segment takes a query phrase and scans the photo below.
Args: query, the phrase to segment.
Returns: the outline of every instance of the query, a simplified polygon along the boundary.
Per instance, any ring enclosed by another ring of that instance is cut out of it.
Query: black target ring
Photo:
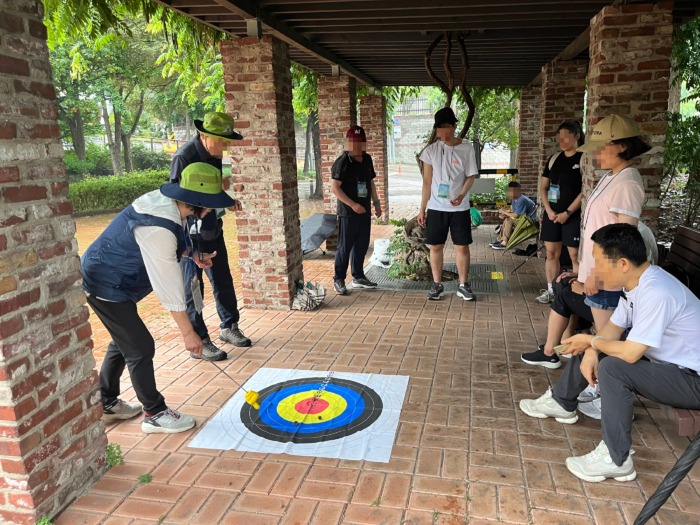
[[[265,439],[286,443],[311,444],[329,441],[349,436],[367,428],[378,420],[383,410],[383,403],[380,397],[373,389],[354,381],[338,378],[314,377],[286,381],[268,386],[260,391],[258,399],[260,411],[245,403],[241,409],[240,417],[243,424],[253,433]],[[281,424],[272,412],[276,410],[276,402],[285,395],[297,392],[300,388],[314,390],[323,389],[354,402],[352,407],[349,403],[347,408],[334,425],[332,421],[316,425],[307,425],[302,422],[298,424]],[[314,432],[315,426],[322,429]]]

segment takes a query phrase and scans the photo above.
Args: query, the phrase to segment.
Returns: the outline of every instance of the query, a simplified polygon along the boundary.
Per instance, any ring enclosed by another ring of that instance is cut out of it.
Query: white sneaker
[[[596,398],[591,400],[591,401],[579,403],[578,410],[585,415],[593,419],[600,420],[602,416],[601,407],[601,397]]]
[[[570,457],[566,459],[566,467],[575,476],[585,481],[592,482],[601,482],[608,478],[613,478],[618,481],[630,481],[636,479],[636,473],[632,460],[633,450],[631,450],[625,462],[619,467],[615,464],[610,456],[608,448],[603,440],[599,445],[591,452],[583,456],[575,457]]]
[[[141,425],[142,431],[149,434],[154,433],[177,433],[189,430],[195,426],[195,420],[190,416],[182,414],[174,410],[167,409],[152,416],[145,418]]]
[[[106,422],[130,419],[142,413],[142,406],[138,404],[131,404],[119,399],[117,399],[116,403],[109,407],[104,407],[103,412],[102,420]]]
[[[546,304],[551,303],[554,299],[554,292],[546,289],[542,289],[539,296],[537,296],[535,300],[541,304]]]
[[[594,387],[589,385],[578,395],[578,401],[582,403],[587,403],[592,401],[595,399],[600,397],[600,393],[599,384]]]
[[[544,419],[550,417],[554,417],[558,422],[566,424],[572,424],[577,422],[578,416],[575,411],[569,412],[562,407],[553,399],[551,387],[546,393],[539,398],[534,400],[522,399],[519,404],[521,410],[526,414],[532,417]]]

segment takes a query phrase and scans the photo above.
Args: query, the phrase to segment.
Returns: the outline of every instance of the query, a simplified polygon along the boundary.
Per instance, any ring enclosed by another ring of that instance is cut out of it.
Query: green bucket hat
[[[234,131],[234,119],[229,114],[218,112],[210,112],[205,114],[204,120],[194,120],[195,127],[200,133],[210,137],[221,138],[231,140],[243,140],[242,136]]]
[[[207,163],[197,162],[189,165],[182,171],[179,183],[167,183],[161,186],[160,190],[163,195],[190,205],[205,208],[228,208],[234,204],[235,200],[222,190],[222,176],[220,170]]]

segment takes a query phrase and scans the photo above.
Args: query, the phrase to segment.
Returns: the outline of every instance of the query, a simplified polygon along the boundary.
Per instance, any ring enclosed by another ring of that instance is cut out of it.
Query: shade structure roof
[[[431,42],[444,31],[464,34],[470,62],[467,84],[489,86],[526,85],[536,78],[542,66],[563,53],[567,59],[587,56],[587,31],[591,18],[612,1],[605,0],[202,0],[156,0],[161,3],[236,37],[246,36],[252,28],[261,27],[263,34],[272,34],[288,42],[292,60],[326,76],[332,74],[333,66],[370,86],[434,85],[424,68],[424,55]],[[674,20],[679,23],[700,14],[700,0],[677,0],[674,4]],[[433,68],[444,78],[443,64],[445,45],[443,41],[432,55]],[[456,46],[449,62],[459,78],[460,58]]]

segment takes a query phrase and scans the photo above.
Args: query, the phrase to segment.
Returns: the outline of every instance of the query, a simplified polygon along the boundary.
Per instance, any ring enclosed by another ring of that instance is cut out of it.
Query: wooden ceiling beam
[[[589,48],[590,40],[590,25],[572,42],[555,57],[553,61],[562,61],[574,59],[580,55]],[[528,84],[534,86],[542,84],[542,75],[541,71]]]

